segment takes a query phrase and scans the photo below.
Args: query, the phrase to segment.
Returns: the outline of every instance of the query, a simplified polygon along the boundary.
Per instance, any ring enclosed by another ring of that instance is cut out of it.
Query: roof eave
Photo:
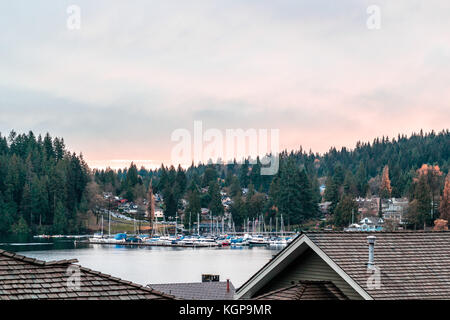
[[[248,299],[260,289],[275,276],[278,270],[283,269],[296,258],[302,255],[308,246],[310,248],[320,257],[363,298],[367,300],[374,300],[361,286],[346,273],[313,242],[306,234],[302,234],[287,247],[270,261],[236,291],[235,298],[238,299]]]

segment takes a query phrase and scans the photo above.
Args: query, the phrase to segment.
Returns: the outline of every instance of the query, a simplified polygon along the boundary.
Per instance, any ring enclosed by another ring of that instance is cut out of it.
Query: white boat
[[[287,245],[288,242],[287,241],[285,238],[278,238],[276,239],[270,240],[269,243],[271,246],[276,246]]]
[[[103,243],[108,242],[105,240],[109,240],[107,238],[99,237],[94,235],[94,237],[90,238],[89,237],[89,242],[92,243]]]
[[[200,239],[196,239],[193,243],[193,246],[202,247],[215,247],[220,245],[214,240],[216,239],[210,238],[198,238]]]
[[[252,238],[248,240],[249,245],[254,245],[252,246],[259,245],[269,245],[269,241],[266,239],[261,235],[256,235],[258,236],[250,237]]]

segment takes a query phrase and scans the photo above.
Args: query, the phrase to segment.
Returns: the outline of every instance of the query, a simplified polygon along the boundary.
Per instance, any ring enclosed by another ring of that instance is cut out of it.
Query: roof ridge
[[[124,284],[126,284],[148,292],[157,295],[173,299],[176,299],[176,297],[172,295],[169,295],[159,291],[155,290],[152,288],[148,287],[129,281],[111,275],[96,271],[90,269],[85,267],[80,266],[80,269],[88,273],[94,274],[101,277]]]
[[[0,250],[0,255],[2,255],[11,258],[15,260],[23,261],[28,263],[40,265],[61,265],[74,263],[79,261],[77,259],[73,259],[67,260],[68,259],[60,260],[46,261],[34,258],[33,258],[23,255],[17,253],[4,250]]]
[[[316,230],[312,230],[308,231],[302,231],[301,234],[369,234],[367,235],[374,234],[404,234],[408,233],[408,234],[437,233],[450,233],[450,230],[408,230],[386,231],[336,231]]]
[[[152,287],[150,286],[154,285],[167,285],[190,284],[197,284],[214,283],[227,283],[227,281],[208,281],[204,282],[200,281],[198,282],[184,282],[166,283],[157,283],[147,284],[146,286]],[[230,279],[230,284],[232,283]]]

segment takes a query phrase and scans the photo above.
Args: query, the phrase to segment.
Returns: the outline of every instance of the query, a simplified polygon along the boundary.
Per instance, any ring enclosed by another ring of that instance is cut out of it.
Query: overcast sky
[[[147,165],[170,161],[171,133],[178,128],[192,129],[194,120],[201,120],[205,128],[231,129],[270,128],[280,129],[280,147],[288,149],[302,147],[323,153],[331,146],[354,146],[357,140],[367,141],[382,135],[395,136],[399,133],[447,129],[450,121],[450,1],[398,0],[394,1],[330,0],[239,0],[80,1],[16,0],[0,2],[0,132],[5,135],[12,129],[21,132],[49,133],[64,137],[69,150],[82,153],[92,166],[123,165],[119,160],[147,160]],[[367,26],[367,6],[377,4],[381,11],[381,29],[370,30]],[[81,29],[67,29],[67,6],[75,4],[81,9]]]

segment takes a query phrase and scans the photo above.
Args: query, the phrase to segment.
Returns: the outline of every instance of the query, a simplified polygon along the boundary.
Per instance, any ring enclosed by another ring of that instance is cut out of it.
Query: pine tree
[[[442,184],[442,180],[443,174],[438,165],[433,166],[431,165],[423,164],[417,171],[418,178],[423,177],[427,184],[430,191],[430,195],[432,203],[432,207],[431,208],[432,212],[431,214],[434,220],[436,211],[438,207],[438,201],[441,188]]]
[[[11,230],[14,234],[25,235],[30,233],[30,229],[26,221],[23,216],[20,216],[17,222],[12,225]]]
[[[11,231],[10,229],[12,225],[14,222],[13,216],[7,204],[5,203],[1,192],[0,193],[0,234],[4,235],[5,234],[9,233]]]
[[[279,202],[280,188],[280,178],[277,174],[272,181],[272,182],[269,189],[269,202],[271,203],[271,207],[274,206],[276,208],[278,208],[280,201]]]
[[[317,207],[313,204],[311,188],[306,174],[304,170],[300,171],[292,158],[289,158],[282,168],[280,180],[284,182],[280,184],[280,189],[278,199],[278,207],[280,214],[282,214],[293,224],[298,224],[313,216],[317,211]]]
[[[65,207],[63,205],[61,201],[58,201],[56,204],[54,216],[53,226],[53,230],[55,234],[64,234],[67,230],[68,219],[67,218],[67,211]]]
[[[249,162],[246,158],[244,162],[242,165],[241,165],[239,174],[239,178],[240,184],[243,188],[247,188],[248,185],[250,180],[249,173]]]
[[[358,194],[358,190],[355,179],[351,171],[347,171],[347,173],[346,173],[343,185],[344,194],[349,195],[353,197],[356,197]]]
[[[344,195],[339,202],[336,208],[334,216],[334,225],[340,227],[344,227],[350,225],[352,222],[352,218],[358,218],[356,217],[358,210],[358,206],[356,202],[351,195]]]
[[[314,203],[317,204],[321,202],[321,199],[322,197],[320,193],[320,189],[318,177],[315,175],[310,176],[312,177],[308,177],[308,181],[309,180],[311,184],[311,188],[313,200]]]
[[[439,210],[441,219],[445,220],[450,221],[450,172],[446,177],[442,197],[441,197]]]
[[[338,203],[339,199],[339,194],[338,185],[337,185],[332,177],[328,176],[325,185],[324,197],[325,201],[328,201],[332,203],[329,207],[330,214],[331,213],[333,213]]]
[[[237,194],[233,199],[233,202],[230,207],[230,212],[232,216],[233,221],[236,225],[237,226],[241,226],[243,225],[245,220],[248,216],[247,211],[247,207],[245,202],[241,194]]]
[[[413,200],[409,204],[407,216],[407,220],[416,227],[424,226],[432,221],[431,212],[431,202],[430,189],[428,185],[424,176],[420,176],[415,184],[414,191],[414,196]]]
[[[257,159],[256,164],[253,165],[250,174],[249,180],[251,184],[255,187],[255,189],[260,191],[262,187],[261,165],[259,158],[258,156]]]
[[[210,209],[213,216],[220,216],[224,214],[224,208],[222,204],[221,199],[220,189],[218,183],[215,181],[210,181],[210,183],[208,193],[211,199],[209,203],[208,208]]]
[[[201,206],[200,195],[197,187],[193,186],[188,192],[188,194],[187,198],[188,204],[185,211],[185,220],[184,218],[185,227],[190,226],[188,225],[193,225],[193,223],[197,218],[197,214],[201,214]]]
[[[214,165],[209,165],[206,169],[203,175],[202,186],[203,187],[207,187],[209,184],[210,186],[211,181],[217,181],[218,176],[217,173],[216,169],[212,166]]]
[[[241,195],[242,192],[241,187],[239,181],[239,179],[235,176],[233,176],[230,188],[230,193],[231,197],[234,197],[238,195]]]
[[[177,170],[176,179],[176,186],[177,190],[176,191],[178,198],[182,198],[186,190],[187,182],[187,180],[185,172],[183,168],[179,165]]]
[[[361,160],[356,174],[356,183],[358,192],[358,196],[363,197],[365,197],[367,193],[368,187],[367,180],[367,176],[366,169],[363,162]]]

